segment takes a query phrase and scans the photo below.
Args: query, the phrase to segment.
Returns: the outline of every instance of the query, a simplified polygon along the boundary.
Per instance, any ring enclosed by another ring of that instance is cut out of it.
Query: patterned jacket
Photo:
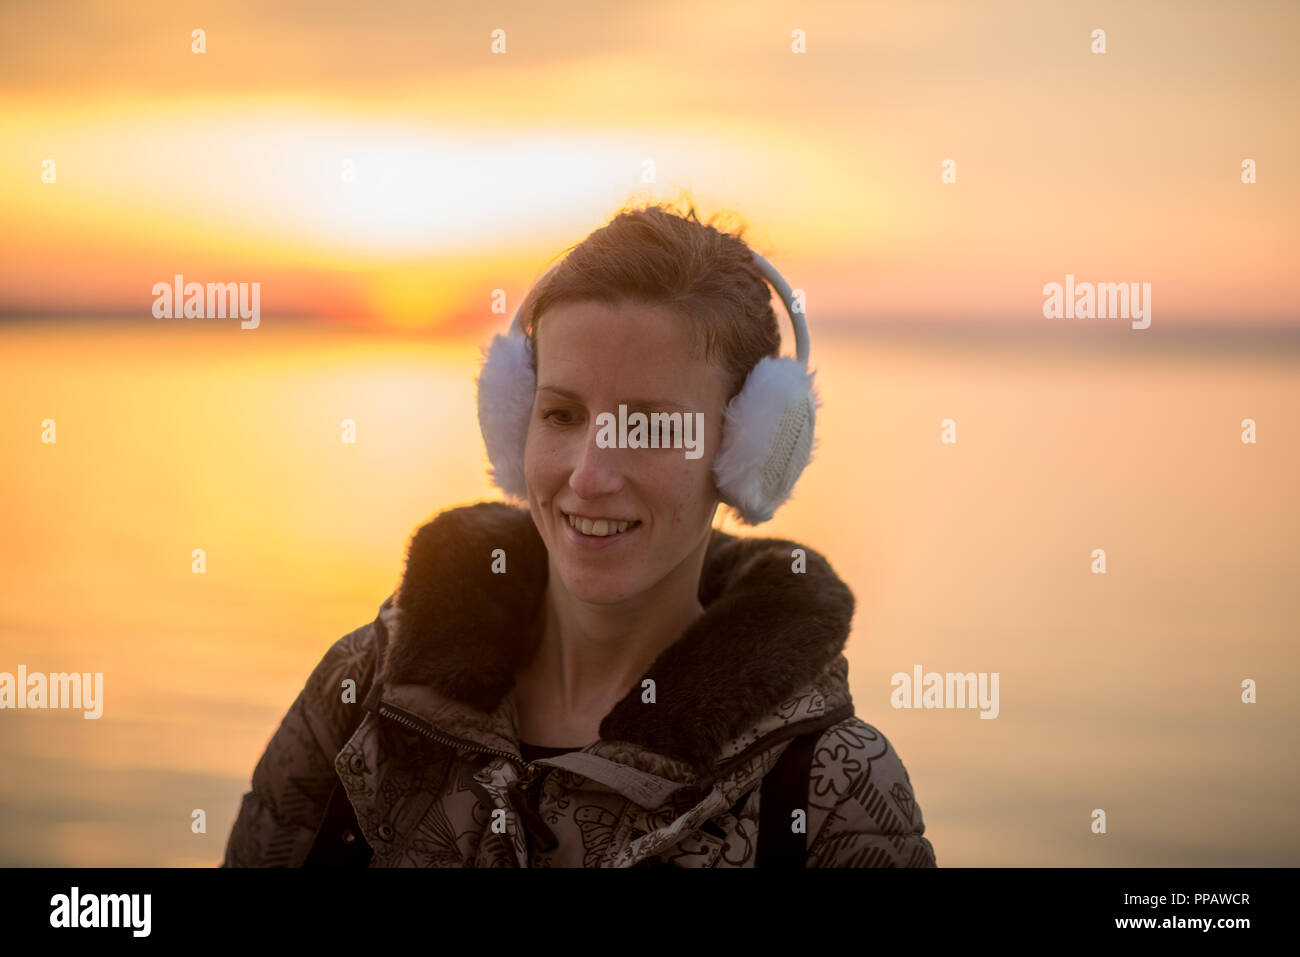
[[[229,838],[223,866],[301,866],[317,840],[354,843],[356,833],[328,833],[327,805],[338,781],[371,848],[370,866],[516,867],[754,867],[762,779],[795,735],[818,729],[806,805],[780,817],[806,827],[806,866],[936,866],[906,769],[883,734],[853,715],[844,649],[854,609],[854,596],[821,555],[787,540],[736,537],[714,529],[701,576],[702,615],[656,660],[644,678],[602,720],[599,740],[580,751],[525,764],[519,753],[513,677],[536,640],[532,623],[547,584],[547,554],[527,509],[484,502],[447,510],[415,533],[400,586],[373,621],[336,641],[314,670],[257,764]]]

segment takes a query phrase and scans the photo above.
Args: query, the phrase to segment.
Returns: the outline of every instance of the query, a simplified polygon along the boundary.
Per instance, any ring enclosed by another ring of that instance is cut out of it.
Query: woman
[[[278,866],[733,867],[792,862],[799,866],[935,866],[905,768],[882,734],[853,715],[843,655],[855,603],[851,592],[819,554],[788,540],[731,536],[711,527],[720,500],[748,522],[764,521],[786,496],[811,452],[811,375],[783,358],[763,262],[738,237],[661,206],[625,210],[579,245],[530,292],[516,318],[523,340],[497,338],[479,379],[480,415],[496,482],[529,508],[487,502],[443,512],[413,537],[402,582],[374,621],[340,640],[324,655],[257,766],[226,849],[225,866]],[[756,440],[754,427],[781,388],[794,388],[793,415]],[[622,428],[636,414],[665,413],[638,437]],[[791,312],[803,357],[808,345],[796,306]],[[790,306],[789,288],[768,272]]]

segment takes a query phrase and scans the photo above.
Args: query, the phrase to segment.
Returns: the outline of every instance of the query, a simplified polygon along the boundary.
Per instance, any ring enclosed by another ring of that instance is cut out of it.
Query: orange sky
[[[296,316],[470,334],[505,321],[490,312],[492,289],[505,288],[511,307],[551,258],[603,223],[624,201],[691,191],[704,212],[735,210],[750,224],[749,238],[807,297],[810,317],[839,322],[909,319],[966,322],[1041,317],[1042,285],[1064,279],[1153,283],[1155,322],[1296,323],[1291,291],[1297,252],[1298,5],[1283,3],[1004,3],[790,4],[580,3],[464,11],[411,2],[378,13],[352,3],[252,4],[25,4],[0,7],[0,182],[0,314],[150,316],[153,284],[181,272],[188,280],[261,282],[263,321]],[[1091,30],[1106,29],[1107,53],[1090,53]],[[1258,183],[1240,182],[1242,159],[1256,160]],[[957,183],[940,183],[941,162],[956,161]],[[191,52],[193,29],[205,29],[207,53]],[[506,53],[491,53],[492,30],[505,30]],[[807,53],[791,53],[793,30],[806,32]],[[42,183],[43,161],[53,159],[56,182]]]

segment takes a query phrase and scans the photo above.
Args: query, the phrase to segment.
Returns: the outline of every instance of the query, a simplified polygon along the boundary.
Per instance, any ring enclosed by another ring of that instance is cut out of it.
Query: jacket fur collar
[[[709,767],[727,744],[778,705],[814,684],[843,652],[854,611],[854,596],[821,555],[786,539],[737,537],[714,529],[703,564],[699,597],[705,613],[656,659],[645,676],[655,681],[658,699],[652,708],[642,703],[639,681],[600,724],[601,739],[626,741],[698,767]],[[541,604],[548,577],[547,552],[528,510],[492,501],[447,510],[415,532],[396,602],[402,622],[383,660],[381,684],[421,684],[481,712],[491,713],[513,687],[516,670],[530,656],[539,637],[530,626]],[[504,550],[507,574],[492,573],[495,549]],[[795,572],[796,548],[805,553],[806,571]]]

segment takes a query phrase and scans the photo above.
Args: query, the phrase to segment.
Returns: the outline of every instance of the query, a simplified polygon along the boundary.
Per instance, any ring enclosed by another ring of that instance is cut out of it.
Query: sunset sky
[[[1152,282],[1156,322],[1291,325],[1299,209],[1294,41],[1300,8],[1290,3],[1179,3],[1001,4],[567,3],[505,10],[456,4],[252,3],[9,3],[0,8],[0,179],[0,315],[150,317],[152,284],[182,273],[188,281],[260,281],[264,322],[299,317],[472,336],[504,321],[490,312],[492,289],[505,289],[511,307],[550,261],[631,200],[691,191],[704,213],[730,209],[750,224],[747,236],[808,298],[808,313],[827,323],[914,320],[966,323],[1041,318],[1042,286],[1072,273],[1081,281]],[[1258,183],[1240,182],[1244,158],[1256,160]],[[1106,30],[1107,53],[1089,52],[1095,28]],[[943,160],[955,160],[957,182],[940,182]],[[191,52],[193,29],[205,30],[206,53]],[[493,30],[505,30],[506,53],[491,53]],[[791,52],[793,30],[805,31],[807,53]],[[41,182],[44,160],[55,160],[56,182]]]

